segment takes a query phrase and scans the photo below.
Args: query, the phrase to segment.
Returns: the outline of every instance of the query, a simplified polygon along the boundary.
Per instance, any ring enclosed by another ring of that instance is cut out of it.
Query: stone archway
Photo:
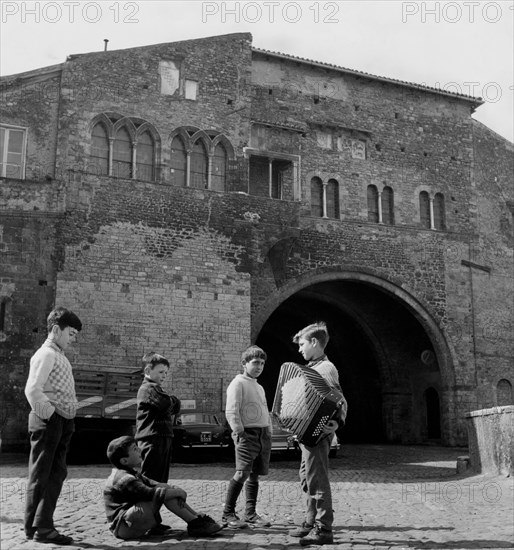
[[[439,387],[441,395],[442,430],[441,437],[444,442],[451,443],[451,419],[449,389],[454,382],[451,356],[442,333],[426,309],[404,290],[388,281],[366,274],[352,272],[343,274],[323,274],[311,279],[306,283],[297,282],[282,290],[280,298],[254,318],[255,341],[267,351],[270,357],[261,381],[266,390],[269,403],[273,400],[280,364],[286,361],[302,361],[291,341],[293,334],[304,326],[318,320],[326,320],[332,336],[326,351],[338,368],[342,385],[350,405],[346,431],[346,441],[365,442],[378,442],[385,441],[407,443],[427,441],[424,393],[429,387]],[[430,355],[434,361],[422,360]]]

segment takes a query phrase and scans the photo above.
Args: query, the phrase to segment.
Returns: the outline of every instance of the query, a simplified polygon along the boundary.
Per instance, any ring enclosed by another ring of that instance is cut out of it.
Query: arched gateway
[[[280,289],[253,318],[254,341],[269,353],[268,365],[260,379],[266,390],[269,403],[273,401],[280,365],[287,361],[304,362],[290,338],[302,327],[318,320],[326,320],[332,338],[327,348],[327,353],[338,369],[342,386],[349,403],[349,411],[346,428],[346,441],[359,442],[378,442],[417,443],[434,439],[434,433],[440,434],[441,442],[450,443],[453,419],[451,389],[454,384],[453,360],[444,335],[426,308],[408,292],[396,284],[372,274],[358,271],[335,272],[310,276],[308,281],[298,280]],[[440,401],[440,426],[434,426],[433,414],[427,424],[426,390],[436,391]]]

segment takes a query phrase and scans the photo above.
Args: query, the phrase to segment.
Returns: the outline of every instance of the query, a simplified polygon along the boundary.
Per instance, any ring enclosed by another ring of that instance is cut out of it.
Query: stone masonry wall
[[[59,121],[59,98],[61,79],[61,70],[59,65],[51,70],[34,71],[4,78],[0,86],[0,116],[2,123],[24,128],[27,128],[27,142],[25,179],[37,181],[55,177],[57,132]]]
[[[446,202],[447,229],[453,232],[469,232],[473,226],[473,212],[469,176],[473,154],[470,106],[459,100],[403,87],[289,61],[278,60],[257,52],[254,56],[252,78],[254,99],[252,105],[253,116],[286,124],[304,124],[306,131],[300,147],[302,158],[302,196],[307,216],[310,210],[310,179],[317,174],[324,182],[333,177],[339,182],[341,219],[368,221],[366,187],[372,183],[381,191],[386,184],[393,189],[395,196],[395,224],[419,228],[419,192],[426,189],[433,198],[436,192],[443,192]],[[356,158],[347,143],[353,139],[365,143],[365,158]],[[320,145],[319,133],[332,138],[332,147]]]
[[[441,331],[448,354],[441,390],[446,405],[448,441],[462,442],[465,412],[494,401],[497,380],[510,378],[512,312],[507,305],[512,297],[512,218],[508,208],[512,148],[470,118],[470,102],[275,58],[251,50],[251,35],[240,34],[71,57],[61,68],[40,78],[61,83],[59,95],[49,94],[40,113],[33,96],[20,93],[21,80],[8,80],[7,123],[29,127],[26,174],[35,174],[34,181],[0,181],[0,247],[6,259],[0,275],[1,295],[8,305],[0,357],[23,378],[31,355],[44,336],[44,318],[54,303],[68,305],[80,315],[84,324],[72,362],[102,364],[112,367],[138,366],[141,355],[152,348],[170,357],[173,367],[166,385],[186,399],[194,397],[205,410],[223,407],[224,389],[239,367],[239,353],[251,341],[252,325],[270,306],[279,307],[281,289],[292,283],[308,285],[315,274],[325,271],[337,274],[351,269],[369,272],[407,292]],[[159,151],[158,180],[152,183],[94,175],[90,162],[92,121],[101,114],[153,124]],[[180,188],[170,184],[170,134],[181,126],[224,133],[234,148],[226,192]],[[249,160],[243,149],[251,143],[251,123],[267,124],[281,125],[269,146],[272,153],[301,157],[300,200],[277,200],[247,195]],[[313,218],[310,213],[310,180],[315,175],[339,180],[340,220]],[[394,227],[368,222],[366,190],[368,184],[394,189]],[[420,227],[419,191],[445,194],[447,231],[433,231]],[[162,62],[174,63],[181,75],[174,93],[162,93]],[[185,99],[186,80],[198,82],[197,99]],[[365,154],[359,158],[352,153],[351,140],[365,144]],[[331,135],[337,145],[327,149],[319,135]]]
[[[0,184],[0,301],[3,305],[4,316],[0,333],[0,388],[2,392],[0,416],[3,441],[17,445],[24,441],[24,437],[28,407],[23,391],[26,379],[29,358],[46,337],[46,317],[55,303],[56,279],[58,258],[63,251],[60,233],[63,218],[62,203],[62,187],[55,183],[3,179]]]
[[[149,351],[157,351],[170,359],[172,366],[166,387],[184,399],[197,399],[197,404],[208,410],[217,410],[228,381],[238,372],[240,352],[248,343],[250,328],[249,301],[249,275],[236,273],[233,263],[226,260],[227,254],[239,255],[240,250],[214,231],[201,230],[197,233],[152,227],[142,222],[135,224],[118,222],[101,228],[92,243],[66,247],[66,262],[58,276],[56,302],[74,304],[74,308],[86,324],[78,345],[75,363],[94,364],[99,362],[109,366],[140,366],[140,356]]]
[[[166,386],[187,399],[197,399],[197,405],[207,410],[219,410],[223,407],[225,390],[232,377],[239,372],[241,351],[250,344],[250,314],[251,272],[256,253],[252,244],[253,223],[245,216],[251,208],[258,211],[269,232],[276,233],[278,223],[290,223],[296,205],[268,199],[255,200],[245,195],[220,193],[108,178],[76,173],[69,186],[66,231],[69,236],[63,263],[57,278],[57,303],[72,303],[86,325],[77,345],[74,363],[137,367],[144,352],[155,350],[169,357],[173,368]]]
[[[473,306],[476,331],[475,349],[477,366],[477,404],[480,409],[498,405],[497,398],[497,385],[500,380],[506,380],[514,386],[513,361],[514,352],[512,338],[514,331],[514,261],[513,257],[514,229],[513,217],[514,213],[514,146],[481,124],[474,122],[475,176],[477,211],[477,239],[471,246],[469,259],[472,263],[468,275],[472,280],[474,301]],[[514,396],[512,396],[510,405],[514,405]]]
[[[247,70],[251,63],[250,34],[240,34],[121,50],[74,56],[64,66],[62,79],[61,124],[57,153],[59,165],[95,172],[93,167],[89,166],[91,123],[96,116],[103,113],[134,117],[142,122],[149,122],[156,130],[161,154],[160,179],[169,182],[171,177],[168,165],[171,153],[169,136],[176,128],[184,126],[223,133],[237,149],[248,139],[250,98],[247,92],[249,77]],[[180,85],[173,94],[162,94],[160,64],[164,61],[173,61],[180,70]],[[186,99],[184,89],[186,79],[198,82],[197,100]],[[97,91],[89,95],[77,93],[82,88]]]

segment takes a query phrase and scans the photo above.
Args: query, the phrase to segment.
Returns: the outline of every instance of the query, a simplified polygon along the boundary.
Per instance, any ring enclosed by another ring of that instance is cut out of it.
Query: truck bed
[[[78,404],[77,417],[88,418],[124,419],[135,420],[136,412],[136,396],[143,377],[140,369],[120,368],[110,368],[100,365],[92,365],[86,366],[78,365],[73,370]]]

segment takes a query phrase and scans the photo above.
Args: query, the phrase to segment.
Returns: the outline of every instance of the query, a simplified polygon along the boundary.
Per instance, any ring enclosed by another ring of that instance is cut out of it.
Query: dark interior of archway
[[[331,338],[326,350],[328,356],[338,369],[341,385],[349,406],[349,410],[344,435],[344,442],[376,443],[385,441],[385,429],[382,417],[382,391],[380,373],[380,362],[376,350],[376,344],[356,320],[353,313],[360,303],[367,303],[368,308],[374,309],[382,315],[390,316],[392,324],[384,329],[384,337],[401,339],[403,357],[418,357],[422,350],[431,347],[430,341],[419,323],[405,307],[390,296],[374,287],[359,283],[338,281],[317,284],[300,291],[283,302],[267,320],[256,341],[268,354],[268,361],[259,382],[264,386],[270,409],[273,403],[280,369],[282,363],[292,361],[305,364],[291,337],[303,327],[323,319],[327,324]],[[343,307],[351,300],[352,308]]]

